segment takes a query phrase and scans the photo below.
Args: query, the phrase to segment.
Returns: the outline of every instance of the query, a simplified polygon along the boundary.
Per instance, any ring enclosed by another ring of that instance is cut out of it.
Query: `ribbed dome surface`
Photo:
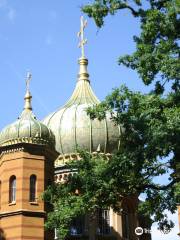
[[[95,152],[98,147],[100,151],[104,153],[112,153],[113,151],[118,149],[119,139],[121,129],[117,126],[110,120],[110,117],[107,113],[106,119],[101,121],[96,119],[92,121],[86,112],[87,107],[95,105],[101,103],[97,98],[93,92],[88,78],[89,76],[86,69],[88,62],[84,57],[79,60],[80,67],[80,71],[78,80],[74,91],[71,97],[64,106],[55,112],[46,117],[43,122],[46,125],[51,129],[55,136],[56,142],[56,150],[62,154],[66,154],[75,153],[77,146],[85,149],[91,152]]]
[[[41,145],[50,145],[54,147],[55,143],[55,139],[53,134],[50,129],[42,123],[41,122],[37,120],[32,111],[31,104],[31,97],[30,92],[27,92],[25,98],[25,107],[22,113],[18,119],[18,120],[4,128],[1,132],[0,135],[0,146],[5,146],[23,142]]]

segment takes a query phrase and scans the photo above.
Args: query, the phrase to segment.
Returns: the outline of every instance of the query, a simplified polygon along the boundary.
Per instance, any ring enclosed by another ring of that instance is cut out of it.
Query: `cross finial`
[[[84,30],[87,25],[87,20],[84,20],[83,16],[81,16],[81,24],[80,31],[78,33],[78,37],[80,38],[79,47],[80,48],[81,46],[82,58],[85,57],[84,50],[84,46],[87,42],[87,39],[84,38]]]
[[[27,72],[26,81],[26,90],[29,91],[30,82],[32,78],[32,73],[31,75],[30,71]]]
[[[24,99],[25,101],[24,110],[28,110],[32,111],[31,101],[32,97],[30,92],[29,89],[30,82],[32,78],[32,74],[28,71],[27,73],[26,80],[26,93]]]

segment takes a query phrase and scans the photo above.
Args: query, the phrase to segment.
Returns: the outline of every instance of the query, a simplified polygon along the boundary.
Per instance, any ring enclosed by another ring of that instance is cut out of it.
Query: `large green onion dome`
[[[56,142],[56,149],[60,154],[60,156],[72,155],[76,153],[77,147],[83,148],[92,153],[97,151],[103,153],[112,153],[119,148],[119,137],[121,134],[121,128],[113,123],[111,119],[109,114],[107,113],[105,120],[100,121],[96,119],[92,120],[87,114],[86,109],[90,106],[96,105],[100,103],[98,99],[95,95],[92,89],[90,84],[89,75],[87,71],[88,60],[84,57],[79,59],[80,69],[75,89],[72,95],[65,105],[45,118],[43,122],[46,125],[50,128],[55,136]]]
[[[42,145],[49,145],[53,147],[54,147],[55,143],[55,139],[53,134],[49,128],[39,121],[36,118],[32,111],[31,101],[32,97],[29,90],[29,86],[27,89],[25,97],[25,103],[23,112],[21,114],[17,120],[3,129],[0,134],[0,146],[5,146],[20,143],[28,143]],[[32,75],[28,74],[28,81],[30,80],[31,76]]]

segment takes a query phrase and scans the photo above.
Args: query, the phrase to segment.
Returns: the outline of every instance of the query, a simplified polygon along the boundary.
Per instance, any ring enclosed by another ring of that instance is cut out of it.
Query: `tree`
[[[179,17],[180,5],[179,1],[157,0],[150,0],[143,6],[144,1],[136,0],[132,1],[118,0],[96,0],[90,5],[84,6],[83,10],[89,17],[93,17],[98,27],[102,27],[104,23],[104,18],[109,14],[114,14],[119,10],[127,9],[136,17],[140,18],[141,28],[141,35],[133,37],[136,44],[136,50],[133,54],[120,57],[119,63],[136,70],[142,80],[146,85],[153,84],[154,86],[152,90],[149,94],[145,94],[130,91],[127,87],[123,86],[114,90],[102,103],[87,111],[91,118],[96,118],[103,119],[107,111],[111,113],[111,116],[114,123],[122,126],[124,130],[121,139],[121,145],[120,150],[109,159],[104,158],[100,155],[93,156],[83,151],[79,152],[82,160],[71,162],[66,166],[71,170],[76,169],[76,173],[69,177],[66,183],[62,184],[56,184],[48,189],[44,196],[54,207],[55,211],[50,213],[48,218],[47,225],[50,228],[57,228],[61,236],[65,237],[72,220],[75,216],[95,211],[99,207],[111,207],[116,211],[120,211],[120,204],[122,197],[144,194],[146,200],[140,204],[139,211],[145,216],[152,216],[152,222],[157,221],[160,229],[165,232],[173,227],[173,223],[168,220],[164,210],[168,210],[173,213],[175,212],[177,203],[180,202],[180,186],[179,182],[180,174],[177,174],[176,167],[179,162],[180,156],[180,148],[178,141],[180,138],[180,76],[179,72],[180,66],[180,50],[179,46],[180,28],[180,22]],[[168,173],[169,175],[168,181],[163,184],[158,183],[154,179]],[[171,87],[170,92],[165,91],[168,82]]]
[[[180,131],[180,105],[174,101],[174,94],[170,94],[166,97],[150,93],[146,95],[139,93],[132,92],[127,87],[121,87],[120,89],[116,89],[99,105],[88,111],[92,118],[97,117],[103,119],[107,111],[111,113],[112,118],[115,123],[123,125],[124,132],[121,138],[122,144],[119,152],[113,156],[109,164],[110,169],[117,180],[116,186],[122,185],[124,189],[118,188],[123,196],[144,193],[146,197],[145,202],[140,204],[140,212],[145,216],[153,216],[152,221],[158,222],[159,228],[165,232],[173,226],[172,221],[168,222],[167,217],[164,211],[168,210],[174,214],[178,203],[180,199],[179,190],[179,184],[180,176],[176,174],[176,166],[179,161],[180,145],[179,147]],[[169,173],[168,183],[162,185],[153,179],[159,176]]]
[[[139,205],[139,212],[145,216],[152,216],[152,222],[158,222],[161,230],[165,232],[170,230],[173,226],[172,222],[168,220],[164,210],[168,210],[174,213],[176,209],[179,198],[179,178],[175,173],[176,153],[180,151],[178,144],[178,140],[180,136],[180,107],[172,104],[171,94],[166,98],[152,94],[145,95],[132,92],[125,87],[115,90],[99,105],[93,109],[89,109],[88,112],[92,118],[96,117],[103,119],[106,111],[111,112],[112,118],[117,124],[121,123],[124,128],[124,132],[121,137],[121,145],[120,150],[109,159],[104,158],[100,155],[93,156],[83,151],[80,153],[81,160],[69,162],[66,167],[71,171],[76,170],[76,174],[69,177],[66,183],[62,184],[57,184],[46,193],[46,200],[50,196],[50,201],[54,206],[57,211],[50,213],[48,223],[49,227],[56,226],[59,230],[61,238],[64,232],[68,233],[68,229],[72,219],[76,216],[88,213],[93,213],[98,208],[105,208],[109,207],[113,208],[115,212],[120,212],[121,208],[120,203],[123,197],[127,197],[144,193],[147,199]],[[154,177],[161,176],[170,172],[169,181],[167,184],[160,184],[154,181]],[[74,193],[78,190],[78,194]],[[64,221],[67,221],[65,226]]]
[[[80,216],[89,213],[93,219],[93,217],[97,207],[105,207],[110,205],[108,198],[112,203],[112,196],[110,200],[109,194],[113,194],[115,199],[117,192],[113,191],[112,187],[113,187],[112,183],[109,185],[109,180],[106,174],[108,163],[108,159],[103,158],[101,155],[97,155],[94,157],[89,153],[85,151],[81,150],[80,152],[81,160],[69,162],[66,167],[73,174],[70,174],[65,182],[57,184],[51,185],[44,194],[44,199],[49,203],[53,204],[54,210],[48,214],[48,220],[46,223],[46,227],[52,229],[57,229],[57,232],[61,239],[65,238],[69,232],[71,221],[78,216]]]
[[[114,121],[118,124],[124,124],[126,131],[126,136],[131,140],[132,136],[128,131],[134,131],[141,134],[141,138],[143,145],[141,150],[144,155],[148,149],[150,155],[147,155],[147,162],[152,161],[151,167],[141,165],[140,167],[141,171],[148,171],[148,167],[152,170],[149,174],[152,180],[154,174],[161,175],[163,171],[160,166],[166,165],[164,172],[168,170],[172,172],[167,185],[159,187],[147,184],[145,192],[147,197],[144,210],[152,214],[153,212],[149,211],[155,198],[156,206],[155,220],[159,221],[163,214],[163,212],[166,208],[157,208],[157,201],[161,206],[164,202],[168,210],[172,210],[170,205],[175,207],[179,197],[179,173],[177,174],[176,169],[180,159],[180,149],[178,145],[180,122],[179,116],[180,106],[180,76],[179,72],[180,66],[180,49],[179,45],[180,33],[180,20],[179,16],[180,10],[180,1],[176,0],[169,1],[167,0],[152,0],[146,1],[136,0],[132,1],[122,0],[96,0],[90,5],[84,6],[83,10],[89,17],[93,17],[98,27],[102,27],[104,23],[104,18],[109,14],[114,15],[117,11],[125,9],[130,11],[133,16],[140,19],[141,35],[133,37],[136,44],[136,51],[131,55],[126,55],[119,58],[119,63],[134,70],[136,70],[145,85],[154,84],[154,88],[150,95],[139,95],[138,100],[136,92],[129,95],[129,90],[122,91],[117,89],[99,106],[90,112],[94,117],[97,116],[102,117],[106,109],[112,111]],[[170,94],[162,96],[168,82],[171,87]],[[157,191],[167,191],[168,199],[164,198],[165,194]],[[131,144],[138,148],[139,140]],[[139,126],[143,128],[143,124],[147,129],[146,134]],[[136,109],[138,106],[146,108],[140,110]],[[132,98],[137,104],[131,105]],[[142,116],[147,118],[144,123]],[[163,227],[163,222],[160,221],[160,226]],[[137,150],[132,148],[132,153]],[[138,176],[140,182],[142,176]],[[164,159],[168,157],[168,162]],[[151,98],[152,103],[148,102]],[[126,152],[127,157],[129,152]],[[169,201],[169,208],[167,205]]]

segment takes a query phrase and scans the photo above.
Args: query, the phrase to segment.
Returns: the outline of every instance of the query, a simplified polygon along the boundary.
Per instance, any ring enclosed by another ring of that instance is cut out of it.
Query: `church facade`
[[[115,126],[108,114],[104,120],[100,121],[96,119],[92,120],[86,113],[87,107],[92,106],[100,102],[94,93],[91,87],[87,68],[88,61],[84,54],[84,47],[85,41],[83,35],[83,31],[86,23],[81,18],[81,30],[79,34],[81,38],[82,55],[78,62],[79,64],[79,72],[77,81],[74,92],[65,105],[49,115],[42,121],[37,120],[32,111],[31,100],[32,96],[29,90],[29,82],[31,77],[30,73],[27,78],[27,89],[25,97],[25,103],[23,111],[17,120],[3,129],[0,134],[0,239],[13,240],[49,240],[58,239],[55,233],[45,231],[44,225],[48,206],[41,200],[41,195],[50,183],[55,180],[58,183],[65,181],[70,173],[66,166],[67,161],[74,159],[78,161],[79,156],[76,150],[76,146],[83,148],[94,154],[98,153],[108,158],[120,147],[120,136],[123,130],[120,126]],[[138,197],[132,197],[123,201],[122,206],[122,212],[119,214],[114,213],[111,209],[99,209],[96,218],[91,222],[88,215],[82,218],[78,218],[73,221],[69,234],[69,239],[117,239],[126,240],[151,239],[150,234],[145,234],[138,236],[135,232],[136,227],[142,226],[142,220],[137,216],[136,211],[138,203]]]

